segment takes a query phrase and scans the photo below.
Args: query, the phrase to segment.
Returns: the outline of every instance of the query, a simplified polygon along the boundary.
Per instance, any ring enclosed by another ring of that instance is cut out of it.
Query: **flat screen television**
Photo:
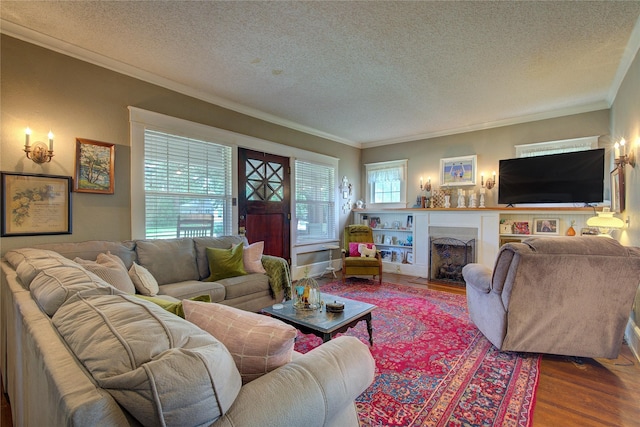
[[[499,190],[498,203],[507,205],[520,204],[561,203],[594,203],[603,201],[604,181],[604,148],[584,151],[522,158],[500,160],[499,167],[498,190]]]

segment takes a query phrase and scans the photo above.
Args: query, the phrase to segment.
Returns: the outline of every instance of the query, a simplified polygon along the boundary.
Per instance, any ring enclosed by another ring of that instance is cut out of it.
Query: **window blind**
[[[309,243],[337,238],[337,231],[335,177],[335,167],[299,160],[295,160],[295,206],[297,226],[296,243]]]
[[[214,233],[219,235],[232,233],[232,214],[231,210],[232,190],[232,149],[228,146],[179,136],[146,129],[144,137],[144,183],[145,205],[145,233],[147,238],[177,238],[177,224],[179,215],[202,214],[214,214]]]

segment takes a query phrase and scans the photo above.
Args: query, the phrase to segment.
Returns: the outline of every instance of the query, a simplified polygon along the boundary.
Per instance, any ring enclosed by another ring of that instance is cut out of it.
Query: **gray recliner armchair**
[[[467,302],[471,319],[484,335],[500,350],[591,357],[614,358],[618,356],[636,292],[640,283],[640,248],[625,247],[613,239],[598,237],[583,237],[531,238],[519,243],[508,243],[500,248],[493,271],[480,264],[467,264],[462,271],[467,285]]]

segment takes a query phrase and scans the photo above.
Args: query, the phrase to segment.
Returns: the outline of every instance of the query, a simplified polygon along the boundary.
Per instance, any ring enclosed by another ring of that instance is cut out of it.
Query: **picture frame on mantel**
[[[443,187],[470,186],[476,186],[477,164],[477,155],[470,155],[468,156],[464,156],[440,159],[440,186]]]
[[[618,166],[610,173],[611,195],[611,211],[616,213],[620,213],[625,210],[625,188],[624,173],[622,168]]]

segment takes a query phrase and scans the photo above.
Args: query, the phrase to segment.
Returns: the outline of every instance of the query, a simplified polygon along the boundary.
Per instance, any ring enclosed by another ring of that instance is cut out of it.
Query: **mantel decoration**
[[[472,186],[476,185],[477,155],[468,156],[445,158],[440,159],[440,182],[441,187],[468,186]]]
[[[111,143],[102,142],[78,138],[76,140],[76,165],[74,185],[74,191],[79,192],[105,194],[114,194],[114,184],[115,146]]]
[[[1,185],[2,189],[1,206],[2,218],[1,233],[2,237],[15,236],[61,234],[71,234],[71,177],[48,175],[1,172]]]

